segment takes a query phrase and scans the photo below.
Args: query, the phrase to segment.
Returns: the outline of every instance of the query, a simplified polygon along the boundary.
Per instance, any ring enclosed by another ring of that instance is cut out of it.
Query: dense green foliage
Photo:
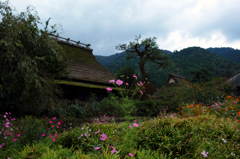
[[[29,6],[27,9],[27,15],[22,12],[20,15],[16,16],[12,15],[11,8],[7,6],[9,3],[0,3],[1,14],[2,16],[2,21],[0,24],[0,35],[1,39],[0,46],[0,91],[1,95],[0,100],[0,112],[4,112],[8,111],[12,112],[16,112],[16,114],[42,112],[53,109],[56,105],[55,100],[57,96],[61,96],[61,92],[58,87],[53,81],[63,75],[67,75],[66,66],[66,58],[64,58],[62,49],[57,42],[49,37],[47,29],[50,17],[46,23],[45,30],[46,31],[38,30],[37,25],[39,18],[32,15],[29,10]],[[49,33],[56,33],[55,26],[51,26],[53,30]]]
[[[95,55],[94,55],[100,64],[106,67],[106,66],[110,64],[114,61],[116,60],[117,61],[122,58],[125,59],[126,57],[126,51],[123,52],[114,54],[109,56]],[[167,50],[163,50],[163,53],[166,54],[172,54],[172,52]],[[131,63],[127,62],[125,62],[129,64]],[[139,58],[138,56],[137,58]]]
[[[129,87],[127,88],[132,89],[136,89],[134,88],[136,83],[137,82],[140,80],[137,80],[132,76],[137,74],[135,70],[131,67],[133,66],[128,65],[124,67],[117,71],[116,75],[116,79],[119,79],[123,81],[128,83],[129,85]]]
[[[126,56],[125,52],[121,53],[117,53],[113,55],[107,56],[95,55],[95,56],[99,63],[106,67],[106,66],[112,62],[113,61],[122,57],[126,57]]]
[[[197,103],[202,103],[206,105],[211,105],[213,101],[217,101],[222,102],[228,94],[229,95],[236,96],[236,87],[232,87],[232,86],[226,83],[226,79],[219,77],[215,77],[217,78],[212,78],[211,80],[204,82],[192,84],[192,83],[188,84],[185,80],[185,85],[184,83],[182,87],[177,87],[173,89],[167,89],[165,90],[166,92],[163,91],[156,94],[158,96],[159,100],[157,100],[159,105],[166,105],[171,106],[168,108],[172,111],[176,111],[177,106],[178,107],[179,103],[188,103],[189,101]],[[174,96],[171,98],[166,94],[169,92],[173,92]]]
[[[235,49],[227,47],[228,48],[223,48],[224,47],[220,48],[210,48],[206,49],[213,53],[217,55],[230,60],[236,63],[240,64],[240,50]]]

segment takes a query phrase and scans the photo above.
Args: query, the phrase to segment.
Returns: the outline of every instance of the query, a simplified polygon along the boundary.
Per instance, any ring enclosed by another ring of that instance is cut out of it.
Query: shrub
[[[157,115],[157,112],[158,114],[160,109],[158,109],[157,104],[154,100],[146,99],[148,100],[138,101],[136,104],[138,108],[137,113],[136,111],[137,115],[142,116],[146,116],[146,115],[148,116]]]
[[[118,97],[115,97],[113,94],[113,98],[115,99],[113,99],[109,97],[103,99],[100,104],[100,110],[101,114],[104,114],[108,116],[113,116],[120,117],[124,116],[124,112],[121,108],[121,107],[118,106]]]
[[[100,104],[101,103],[97,102],[97,98],[95,94],[93,93],[92,92],[88,103],[87,101],[84,106],[84,109],[88,117],[94,117],[99,115],[100,108]]]
[[[198,83],[194,84],[190,83],[190,85],[187,85],[182,87],[175,91],[175,95],[173,99],[174,100],[181,102],[188,102],[190,99],[191,101],[193,100],[198,103],[211,104],[213,100],[214,101],[220,101],[222,102],[226,96],[231,94],[232,95],[236,94],[236,88],[231,87],[231,86],[226,83],[226,79],[221,77],[216,77],[209,81],[204,83]]]
[[[44,123],[43,125],[42,121],[37,119],[36,116],[32,117],[33,116],[25,116],[25,118],[21,117],[21,120],[17,120],[15,124],[14,125],[15,128],[16,126],[21,133],[21,137],[19,139],[21,144],[23,145],[30,144],[30,145],[35,142],[37,142],[43,138],[41,135],[46,133],[47,131],[47,127],[43,127]]]

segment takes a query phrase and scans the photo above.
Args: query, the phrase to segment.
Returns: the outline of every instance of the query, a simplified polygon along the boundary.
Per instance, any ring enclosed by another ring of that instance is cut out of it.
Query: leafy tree
[[[207,68],[199,68],[199,69],[202,73],[203,74],[202,77],[203,82],[206,82],[211,80],[211,77],[212,75],[209,71],[213,69],[210,67]]]
[[[20,115],[24,113],[42,112],[48,110],[53,110],[56,106],[55,99],[62,94],[62,93],[58,86],[54,83],[54,79],[57,79],[63,75],[67,75],[66,66],[66,58],[64,57],[63,50],[57,42],[48,36],[49,34],[56,33],[56,29],[54,29],[56,25],[52,26],[52,31],[48,34],[47,28],[50,17],[46,23],[45,30],[38,30],[37,24],[40,18],[32,15],[27,7],[28,14],[26,16],[23,12],[17,16],[12,15],[11,9],[8,5],[8,1],[5,3],[0,2],[0,12],[2,17],[2,21],[0,24],[0,78],[0,111],[4,112],[6,111],[14,112]]]
[[[136,81],[137,80],[133,77],[134,73],[135,75],[137,74],[133,68],[131,68],[133,67],[129,65],[127,66],[126,66],[117,71],[116,75],[116,79],[120,79],[128,83],[130,87],[130,89],[136,89],[134,88]]]
[[[140,70],[145,80],[144,82],[147,83],[148,74],[147,73],[144,67],[145,63],[150,61],[154,63],[159,64],[157,66],[164,69],[165,68],[172,65],[173,62],[169,60],[169,56],[165,54],[163,54],[163,50],[160,50],[157,45],[155,39],[156,41],[156,37],[151,38],[147,38],[140,42],[139,44],[139,38],[140,40],[141,36],[140,34],[138,38],[136,35],[135,41],[131,42],[127,45],[128,44],[118,44],[120,45],[116,46],[116,49],[126,51],[127,56],[126,59],[127,62],[130,58],[134,58],[134,59],[139,56],[140,58],[140,62],[138,63],[139,67]],[[146,90],[143,95],[143,97],[142,99],[146,98],[146,95],[149,94],[149,90],[150,84],[145,84],[145,88]]]
[[[212,75],[209,71],[213,69],[211,67],[205,68],[199,67],[201,68],[197,68],[199,69],[194,71],[192,70],[190,70],[189,73],[194,75],[194,78],[193,76],[192,81],[198,82],[198,83],[210,81],[212,77]]]
[[[201,71],[197,70],[195,71],[191,70],[189,71],[191,75],[192,73],[194,76],[191,80],[191,81],[200,82],[200,79]]]

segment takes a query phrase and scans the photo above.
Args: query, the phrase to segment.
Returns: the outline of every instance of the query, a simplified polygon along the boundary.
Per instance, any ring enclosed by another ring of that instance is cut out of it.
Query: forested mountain
[[[126,55],[125,50],[124,52],[118,53],[112,54],[114,55],[107,56],[95,55],[95,56],[99,63],[106,67],[106,66],[112,62],[116,59],[117,59],[117,60],[122,58],[125,59],[126,57]],[[172,52],[167,50],[163,50],[165,54],[172,54]]]
[[[240,62],[236,63],[231,58],[222,52],[221,47],[219,52],[219,48],[215,49],[215,48],[204,49],[199,47],[191,47],[178,51],[174,51],[174,53],[164,51],[169,55],[170,60],[173,60],[174,65],[166,69],[162,70],[158,69],[156,64],[149,62],[146,63],[144,67],[149,77],[149,81],[153,82],[156,88],[160,88],[166,81],[170,72],[182,75],[188,81],[193,78],[193,75],[188,72],[191,71],[195,71],[199,68],[206,68],[210,67],[213,69],[209,72],[214,76],[219,76],[228,78],[234,74],[240,67]],[[135,59],[131,59],[126,63],[126,57],[125,52],[121,52],[123,53],[114,54],[118,56],[117,58],[111,57],[112,62],[108,58],[108,64],[104,64],[106,68],[108,68],[111,72],[115,73],[121,68],[127,65],[131,65],[136,72],[140,73],[138,65],[140,59],[139,57]],[[237,56],[240,56],[235,52],[233,53]],[[101,60],[98,61],[102,64],[104,63]],[[95,58],[100,59],[99,56]],[[239,51],[238,49],[234,51]],[[115,55],[110,55],[113,56]]]
[[[235,49],[227,47],[228,48],[210,48],[206,49],[217,55],[225,58],[235,62],[239,64],[240,64],[240,50]]]
[[[108,56],[95,55],[95,56],[99,63],[106,67],[106,66],[112,62],[116,59],[118,59],[124,57],[125,58],[126,57],[125,52],[121,52],[123,53],[118,53]]]

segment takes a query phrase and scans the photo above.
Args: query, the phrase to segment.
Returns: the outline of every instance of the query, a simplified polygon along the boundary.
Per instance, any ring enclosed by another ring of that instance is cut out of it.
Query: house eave
[[[113,85],[113,87],[109,86],[93,84],[81,82],[70,81],[60,80],[56,80],[54,81],[58,84],[64,85],[68,85],[80,87],[92,88],[106,90],[107,87],[109,87],[113,90],[122,90],[122,89],[114,87]]]

